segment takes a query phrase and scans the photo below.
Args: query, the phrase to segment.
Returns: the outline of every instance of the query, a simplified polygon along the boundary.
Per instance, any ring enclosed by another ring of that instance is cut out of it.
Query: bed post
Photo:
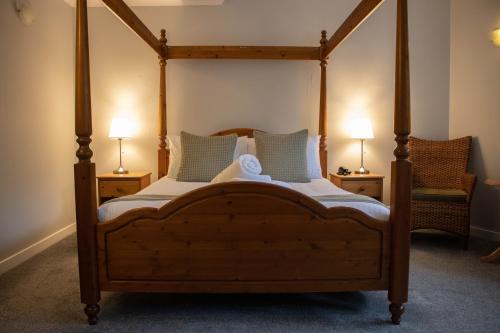
[[[166,141],[167,130],[166,117],[166,74],[167,52],[167,42],[165,29],[161,29],[161,36],[159,40],[161,44],[162,55],[158,56],[160,67],[160,88],[159,95],[158,132],[159,137],[158,158],[158,179],[167,175],[169,151],[168,152]]]
[[[408,11],[407,0],[397,0],[397,25],[395,103],[394,130],[396,137],[397,146],[394,152],[396,159],[391,166],[391,214],[390,218],[391,226],[391,268],[389,292],[391,319],[394,324],[400,324],[400,318],[404,311],[403,304],[407,302],[408,298],[409,267],[410,228],[411,206],[412,165],[409,159],[408,137],[411,131],[410,110],[410,87],[408,33]]]
[[[74,165],[75,195],[78,253],[81,303],[86,304],[85,311],[90,325],[97,323],[97,316],[100,309],[98,303],[100,299],[100,293],[98,277],[96,230],[97,214],[95,164],[90,161],[93,153],[90,147],[92,130],[90,84],[87,9],[87,0],[77,0],[76,37],[76,68],[75,101],[75,131],[79,147],[76,153],[79,162]]]
[[[320,48],[320,58],[322,59],[320,63],[321,71],[320,96],[319,124],[319,129],[318,133],[320,136],[319,152],[320,156],[320,163],[322,171],[322,176],[326,178],[328,173],[327,146],[327,79],[326,74],[327,62],[327,58],[323,58],[323,54],[325,53],[328,40],[327,37],[327,31],[323,30],[321,33]]]

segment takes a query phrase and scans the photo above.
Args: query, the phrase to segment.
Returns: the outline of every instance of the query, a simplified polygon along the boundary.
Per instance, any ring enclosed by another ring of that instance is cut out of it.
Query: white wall
[[[472,168],[479,178],[477,190],[473,204],[472,221],[474,226],[484,229],[493,230],[500,234],[500,190],[489,187],[482,182],[487,178],[500,179],[500,159],[499,150],[500,136],[499,132],[500,112],[498,97],[500,90],[500,47],[495,47],[489,39],[489,35],[492,30],[500,28],[500,0],[451,0],[451,52],[450,101],[450,137],[458,137],[472,134],[474,138]]]
[[[252,127],[274,132],[285,132],[306,128],[317,133],[319,98],[319,62],[296,62],[213,60],[184,61],[171,60],[167,67],[168,133],[178,133],[182,130],[205,134],[232,127]],[[359,167],[359,144],[348,138],[345,128],[348,120],[359,112],[364,113],[372,119],[376,138],[367,145],[366,165],[374,172],[386,174],[386,200],[388,192],[389,163],[394,147],[392,129],[394,89],[395,17],[396,1],[388,0],[332,55],[328,69],[329,137],[329,169],[333,170],[342,165],[352,168]],[[107,138],[108,127],[114,114],[126,114],[138,123],[139,131],[136,138],[125,144],[124,165],[132,170],[144,169],[156,172],[158,66],[155,53],[104,8],[94,8],[89,11],[91,48],[92,84],[94,119],[94,149],[98,172],[110,171],[118,165],[117,143]],[[330,36],[357,4],[358,0],[226,0],[223,6],[203,7],[133,8],[140,17],[154,33],[165,27],[170,45],[196,44],[288,45],[315,46],[319,44],[321,29],[327,29]],[[449,18],[449,0],[411,0],[410,5],[410,23],[413,124],[413,135],[431,138],[448,138]]]
[[[73,42],[74,21],[72,9],[61,0],[32,0],[36,18],[31,26],[22,25],[14,10],[13,1],[0,1],[0,154],[1,158],[0,169],[2,187],[0,193],[0,262],[6,258],[74,222],[74,209],[72,167],[74,159],[74,135]]]

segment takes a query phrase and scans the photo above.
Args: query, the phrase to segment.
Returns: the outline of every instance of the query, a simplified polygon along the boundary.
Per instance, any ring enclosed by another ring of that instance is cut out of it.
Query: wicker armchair
[[[423,229],[435,229],[452,233],[462,236],[464,240],[464,250],[468,249],[468,243],[470,231],[470,207],[476,181],[476,176],[467,172],[467,165],[470,157],[472,137],[471,136],[448,141],[433,141],[410,137],[410,159],[413,163],[413,173],[412,210],[411,226],[412,230]]]

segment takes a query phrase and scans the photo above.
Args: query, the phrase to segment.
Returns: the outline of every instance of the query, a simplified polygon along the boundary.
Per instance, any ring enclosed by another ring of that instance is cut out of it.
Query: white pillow
[[[322,173],[319,153],[319,149],[320,135],[309,135],[307,143],[307,158],[308,178],[313,179],[319,179],[323,178]],[[248,138],[248,154],[256,155],[256,149],[255,140],[252,138]]]
[[[170,150],[169,159],[169,165],[168,170],[167,177],[170,178],[176,179],[180,168],[182,154],[181,153],[181,141],[179,135],[167,135],[167,140],[168,146]],[[247,141],[248,137],[244,136],[242,137],[238,137],[234,153],[233,160],[235,160],[242,155],[247,154]]]
[[[167,143],[170,151],[169,156],[169,165],[168,170],[167,177],[170,178],[176,179],[180,168],[181,156],[181,149],[180,136],[178,135],[172,136],[167,134]]]
[[[311,135],[308,137],[307,148],[307,156],[308,170],[309,178],[314,179],[319,179],[323,178],[322,175],[322,170],[320,160],[319,148],[320,140],[321,135]]]

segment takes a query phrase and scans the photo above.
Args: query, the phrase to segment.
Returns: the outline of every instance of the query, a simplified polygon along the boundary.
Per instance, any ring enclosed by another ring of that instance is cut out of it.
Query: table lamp
[[[355,139],[360,139],[361,143],[361,164],[360,169],[354,172],[357,174],[369,174],[369,170],[364,167],[364,140],[369,139],[374,139],[373,131],[371,123],[368,119],[364,118],[360,118],[353,121],[351,131],[351,137]]]
[[[118,139],[119,145],[119,166],[116,170],[112,170],[114,174],[128,174],[128,170],[125,170],[122,165],[122,140],[127,139],[132,137],[133,128],[133,124],[129,119],[125,118],[114,118],[112,121],[109,133],[109,138]]]

